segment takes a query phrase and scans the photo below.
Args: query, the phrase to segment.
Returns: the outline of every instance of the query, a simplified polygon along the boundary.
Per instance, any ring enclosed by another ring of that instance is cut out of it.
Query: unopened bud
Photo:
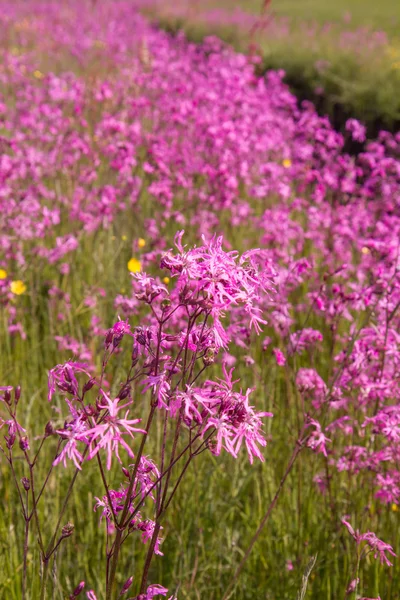
[[[125,594],[128,591],[132,584],[133,580],[133,576],[130,576],[124,584],[120,592],[119,596],[121,596]]]
[[[46,424],[45,431],[45,436],[47,437],[52,435],[55,433],[55,429],[53,424],[52,421],[50,421]]]
[[[135,344],[132,349],[131,360],[132,360],[132,364],[135,365],[137,362],[139,358],[139,353],[138,349]]]
[[[143,332],[138,332],[137,336],[137,340],[140,345],[145,345],[146,343],[146,338]]]
[[[209,366],[215,362],[215,357],[216,353],[214,349],[212,348],[208,348],[205,353],[204,357],[203,358],[203,362],[205,366]]]
[[[74,526],[72,523],[68,523],[64,526],[63,527],[61,532],[63,538],[66,538],[71,536],[74,530]]]
[[[129,396],[131,389],[130,385],[127,385],[123,387],[118,396],[120,400],[124,400],[125,399]]]
[[[20,398],[21,394],[21,387],[19,386],[17,386],[14,392],[15,402],[17,404]]]
[[[30,480],[24,477],[24,478],[21,479],[21,482],[25,490],[25,491],[29,491],[30,487]]]
[[[20,438],[19,444],[20,448],[22,451],[26,451],[29,450],[30,446],[29,445],[29,440],[27,436],[24,436]]]
[[[93,376],[91,379],[84,384],[83,389],[83,394],[87,393],[94,385],[95,383],[95,379]]]
[[[16,435],[13,433],[12,433],[8,436],[6,435],[5,437],[6,445],[9,450],[13,448],[16,439]]]
[[[79,584],[75,589],[71,595],[70,594],[69,600],[73,600],[78,597],[83,590],[85,586],[85,582],[83,581],[79,583]]]
[[[10,390],[6,389],[4,393],[4,400],[9,406],[11,403],[11,395]]]
[[[112,342],[113,338],[113,331],[111,328],[107,333],[105,339],[105,347],[108,348]]]
[[[127,479],[130,479],[130,474],[129,470],[124,467],[122,467],[122,471],[124,475]]]

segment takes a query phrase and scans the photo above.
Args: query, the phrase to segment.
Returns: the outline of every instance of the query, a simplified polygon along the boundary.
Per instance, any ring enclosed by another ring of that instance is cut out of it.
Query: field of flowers
[[[300,105],[283,82],[281,70],[257,76],[258,56],[241,54],[213,36],[198,45],[158,29],[139,11],[143,3],[124,1],[19,1],[0,2],[0,521],[0,597],[13,600],[87,599],[270,600],[400,600],[400,135],[381,131],[375,140],[366,140],[366,127],[352,117],[339,134],[309,101]],[[349,139],[363,147],[357,155],[344,152]]]
[[[395,0],[385,0],[378,4],[370,0],[246,0],[205,0],[201,2],[189,0],[175,0],[169,3],[162,0],[140,0],[141,9],[159,25],[174,33],[183,29],[189,40],[199,42],[211,33],[232,44],[238,51],[255,53],[259,57],[258,70],[260,74],[269,69],[285,69],[285,80],[298,97],[313,101],[320,114],[329,114],[336,128],[342,128],[349,117],[356,117],[366,123],[370,135],[375,138],[381,128],[393,130],[400,129],[400,4]]]

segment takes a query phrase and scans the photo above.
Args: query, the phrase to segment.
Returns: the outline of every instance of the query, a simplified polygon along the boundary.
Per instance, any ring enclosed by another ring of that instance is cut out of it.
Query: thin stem
[[[25,523],[24,545],[23,558],[23,567],[22,590],[22,600],[25,600],[26,596],[27,573],[27,564],[28,544],[29,532],[30,520],[26,518]]]
[[[117,517],[115,513],[111,498],[109,489],[105,475],[100,455],[97,453],[96,455],[99,468],[102,480],[106,493],[108,501],[109,506],[111,510],[114,522],[115,523],[117,523]]]
[[[46,486],[51,474],[53,470],[53,465],[54,461],[52,461],[51,465],[47,474],[44,482],[36,499],[36,506],[37,506]],[[56,454],[55,458],[57,457],[61,444],[61,440],[59,440],[56,452]]]
[[[47,549],[46,555],[48,555],[53,549],[58,530],[60,526],[70,497],[77,477],[81,469],[76,468],[75,472],[68,488],[57,522],[55,530]],[[89,446],[87,446],[84,451],[82,455],[82,463],[84,459],[89,449]]]
[[[148,550],[142,578],[140,590],[140,594],[144,594],[145,590],[147,586],[148,575],[151,563],[154,553],[154,549],[156,544],[159,531],[160,531],[161,525],[160,523],[156,521],[149,549]]]
[[[39,545],[43,556],[44,556],[45,552],[41,532],[38,514],[37,509],[37,502],[35,494],[35,488],[34,479],[33,466],[29,464],[30,476],[30,480],[32,499],[32,512],[35,518],[36,527],[37,527]]]
[[[141,444],[137,455],[133,472],[130,481],[124,507],[119,524],[117,522],[117,532],[113,547],[112,558],[109,571],[107,575],[106,600],[111,600],[118,559],[121,545],[124,527],[126,527],[125,521],[129,511],[130,501],[134,486],[137,474],[147,437],[155,412],[155,406],[152,405],[146,426],[146,432],[142,437]]]
[[[243,557],[236,571],[221,600],[228,600],[230,597],[244,566],[248,559],[254,546],[257,541],[273,510],[278,500],[280,494],[283,488],[287,478],[293,467],[299,454],[304,446],[304,442],[300,438],[297,442],[286,469],[273,499],[268,508],[247,548]]]
[[[43,562],[43,568],[42,579],[40,596],[40,600],[45,600],[46,596],[46,589],[47,581],[49,566],[49,560],[45,558]]]
[[[27,519],[27,516],[25,507],[21,492],[19,485],[14,468],[11,452],[10,453],[9,457],[6,457],[10,465],[10,466],[14,481],[18,494],[21,506],[22,513],[25,520]]]

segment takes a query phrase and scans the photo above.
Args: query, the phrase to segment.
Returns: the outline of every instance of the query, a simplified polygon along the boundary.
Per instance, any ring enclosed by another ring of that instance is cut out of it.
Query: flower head
[[[372,532],[367,532],[362,534],[357,530],[355,531],[348,521],[346,516],[340,521],[345,525],[349,532],[359,546],[364,541],[373,553],[375,558],[379,557],[382,564],[384,563],[389,566],[393,565],[384,553],[387,553],[392,556],[397,557],[393,550],[392,546],[381,540]]]
[[[133,257],[128,261],[127,265],[128,269],[131,273],[136,273],[140,272],[142,267],[141,262],[137,259]]]
[[[21,280],[15,280],[10,283],[10,291],[15,295],[21,295],[25,293],[27,289],[27,287],[25,283]]]
[[[102,390],[100,390],[103,397],[100,408],[107,411],[103,420],[84,433],[89,440],[90,446],[88,457],[89,461],[104,447],[107,451],[107,469],[110,469],[113,455],[121,462],[119,455],[119,446],[121,445],[127,452],[129,456],[134,457],[133,451],[122,436],[127,435],[133,438],[133,432],[146,434],[145,430],[132,427],[141,421],[141,419],[127,419],[129,411],[127,410],[124,418],[118,415],[119,411],[127,407],[131,402],[119,406],[120,398],[118,397],[113,400]]]

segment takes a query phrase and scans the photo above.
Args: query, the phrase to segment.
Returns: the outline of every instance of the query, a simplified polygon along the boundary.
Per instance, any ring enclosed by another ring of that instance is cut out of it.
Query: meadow
[[[286,81],[295,95],[301,100],[312,100],[321,114],[328,114],[336,128],[343,130],[346,120],[351,117],[359,118],[366,124],[370,136],[376,136],[380,129],[398,130],[400,120],[400,8],[396,0],[386,0],[378,4],[370,1],[276,0],[265,3],[255,0],[235,2],[231,0],[192,2],[181,0],[171,3],[153,0],[142,3],[142,10],[157,23],[171,32],[183,30],[189,39],[199,42],[210,34],[217,35],[242,52],[253,52],[259,57],[258,70],[260,74],[269,69],[284,69]]]
[[[0,496],[0,597],[15,600],[82,598],[149,600],[154,597],[183,600],[294,600],[399,600],[400,426],[400,135],[383,130],[371,141],[363,122],[348,118],[341,133],[307,101],[300,105],[277,70],[259,75],[259,54],[244,54],[211,35],[197,43],[154,26],[141,2],[119,1],[56,3],[36,0],[0,3]],[[349,142],[361,145],[359,154],[346,153]]]

